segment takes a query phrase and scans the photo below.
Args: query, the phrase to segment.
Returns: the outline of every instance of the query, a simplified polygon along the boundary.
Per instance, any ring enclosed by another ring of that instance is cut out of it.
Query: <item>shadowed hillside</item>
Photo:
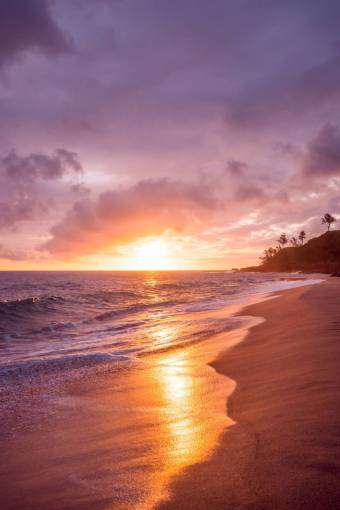
[[[261,265],[253,267],[243,268],[240,271],[259,271],[264,272],[291,271],[314,272],[330,273],[336,271],[340,271],[340,230],[329,231],[316,238],[313,238],[304,245],[282,248],[273,255],[264,259]]]

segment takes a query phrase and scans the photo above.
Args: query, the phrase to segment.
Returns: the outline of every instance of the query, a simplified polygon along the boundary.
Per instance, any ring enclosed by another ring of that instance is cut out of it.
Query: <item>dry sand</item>
[[[219,357],[213,364],[216,370],[236,380],[236,390],[228,401],[228,413],[237,423],[225,431],[213,456],[205,462],[189,467],[171,485],[171,498],[158,506],[159,510],[181,509],[247,509],[255,510],[340,509],[340,280],[328,279],[322,284],[286,291],[279,297],[242,310],[242,315],[246,314],[265,317],[266,321],[251,329],[245,341]]]

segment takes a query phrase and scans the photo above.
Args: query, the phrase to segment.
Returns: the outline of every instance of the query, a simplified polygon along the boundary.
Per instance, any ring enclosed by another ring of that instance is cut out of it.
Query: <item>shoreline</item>
[[[32,407],[33,400],[28,394],[13,415],[13,425],[19,424],[17,432],[9,442],[6,454],[8,469],[0,477],[2,503],[8,502],[12,508],[29,509],[46,506],[58,510],[67,505],[75,509],[80,503],[83,508],[105,510],[112,506],[123,510],[139,508],[146,510],[157,508],[171,492],[174,483],[196,466],[209,461],[219,447],[221,436],[235,428],[233,416],[225,408],[233,396],[237,378],[216,368],[214,358],[222,359],[245,341],[254,324],[262,323],[261,315],[247,312],[255,307],[278,301],[272,297],[316,286],[302,283],[296,287],[252,295],[213,314],[240,318],[240,325],[226,333],[217,334],[211,342],[203,342],[164,352],[154,353],[149,356],[152,361],[143,368],[116,374],[94,373],[94,377],[66,382],[58,393]],[[135,485],[125,489],[125,471],[130,469]],[[210,318],[212,311],[206,311],[200,314]],[[101,452],[97,459],[93,456],[95,451]],[[54,486],[62,488],[56,495]],[[143,458],[143,471],[138,467]],[[235,459],[239,461],[239,453],[235,451]],[[17,494],[13,490],[13,484],[18,487]]]
[[[337,412],[340,402],[340,346],[338,342],[340,323],[336,319],[340,303],[340,287],[337,281],[329,279],[317,285],[306,286],[275,293],[279,298],[266,300],[242,309],[240,314],[265,317],[265,321],[251,328],[243,341],[218,356],[211,364],[217,371],[236,381],[236,388],[227,401],[227,415],[237,423],[224,431],[211,457],[205,461],[189,467],[171,482],[169,489],[170,498],[156,506],[158,510],[203,509],[293,510],[305,508],[322,509],[335,509],[340,507],[340,488],[338,482],[340,471],[340,418]]]

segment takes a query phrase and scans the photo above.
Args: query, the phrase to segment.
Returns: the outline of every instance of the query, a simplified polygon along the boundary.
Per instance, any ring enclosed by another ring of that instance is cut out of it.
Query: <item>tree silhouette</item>
[[[291,246],[293,247],[297,247],[298,245],[298,240],[294,235],[290,240]]]
[[[325,213],[323,217],[321,219],[322,224],[327,225],[327,231],[329,231],[332,223],[333,223],[336,221],[335,217],[334,217],[329,213]]]
[[[287,234],[283,233],[279,236],[281,237],[276,241],[279,243],[279,249],[280,249],[285,246],[288,242]]]
[[[278,251],[274,248],[270,247],[270,248],[264,250],[264,255],[259,259],[261,260],[263,264],[269,261],[277,252]]]
[[[305,237],[306,239],[306,233],[303,229],[302,232],[301,230],[298,237],[301,243],[302,246],[304,243]]]
[[[263,265],[265,263],[269,260],[269,256],[268,249],[265,249],[264,252],[263,256],[260,257],[260,259]]]

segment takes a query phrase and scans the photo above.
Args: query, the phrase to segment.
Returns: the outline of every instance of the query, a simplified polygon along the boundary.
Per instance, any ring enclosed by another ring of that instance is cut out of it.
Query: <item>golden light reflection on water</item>
[[[168,325],[165,327],[161,327],[157,326],[153,329],[149,331],[149,335],[152,340],[155,347],[162,346],[169,346],[174,345],[180,334],[180,328],[176,325]]]
[[[154,353],[151,357],[149,367],[149,390],[148,399],[155,415],[152,421],[155,425],[154,436],[156,445],[154,455],[159,461],[158,467],[152,478],[152,492],[149,499],[139,508],[148,509],[153,508],[154,502],[166,496],[166,490],[172,477],[188,466],[204,460],[212,453],[223,430],[235,422],[226,415],[226,400],[235,387],[234,381],[217,373],[208,363],[214,359],[219,352],[225,348],[226,336],[221,334],[221,344],[215,335],[214,340],[184,347],[184,340],[191,336],[191,324],[207,317],[211,319],[212,311],[187,315],[179,320],[174,317],[167,317],[160,308],[151,312],[154,320],[153,325],[147,332]],[[151,288],[157,285],[157,275],[149,275],[146,284]],[[157,292],[152,298],[157,302]],[[241,339],[235,336],[235,342]],[[228,334],[228,344],[231,339]],[[178,348],[182,344],[184,348]]]
[[[194,380],[192,376],[186,353],[179,352],[166,355],[165,363],[160,365],[158,369],[158,378],[160,386],[166,401],[166,416],[167,414],[166,426],[168,430],[169,436],[167,455],[173,467],[181,464],[185,464],[196,458],[200,445],[199,437],[197,437],[197,427],[195,423],[196,419],[194,409],[196,396],[194,391],[196,390]]]
[[[215,444],[219,434],[225,426],[233,422],[225,415],[225,407],[226,391],[232,389],[232,381],[230,389],[220,385],[220,394],[217,390],[219,380],[225,377],[219,375],[210,367],[201,363],[195,356],[193,349],[186,349],[164,354],[154,370],[159,392],[163,401],[163,405],[160,410],[162,414],[161,418],[165,431],[166,441],[164,446],[164,456],[168,473],[174,473],[179,469],[202,459],[207,456]]]
[[[236,385],[235,381],[218,373],[209,363],[227,348],[239,343],[245,335],[249,326],[257,324],[259,319],[252,319],[238,329],[217,334],[204,341],[170,350],[169,346],[183,344],[183,336],[187,333],[186,324],[190,326],[192,317],[187,313],[186,320],[182,320],[178,329],[175,321],[161,322],[159,316],[157,325],[149,333],[155,343],[163,343],[168,349],[153,354],[150,359],[148,388],[152,388],[147,398],[153,402],[153,424],[156,424],[153,435],[156,439],[159,463],[153,474],[151,483],[152,489],[150,496],[139,509],[149,510],[169,495],[168,491],[172,479],[188,466],[204,461],[212,454],[222,432],[235,423],[226,413],[226,404]],[[200,318],[213,315],[205,312],[200,314]]]

